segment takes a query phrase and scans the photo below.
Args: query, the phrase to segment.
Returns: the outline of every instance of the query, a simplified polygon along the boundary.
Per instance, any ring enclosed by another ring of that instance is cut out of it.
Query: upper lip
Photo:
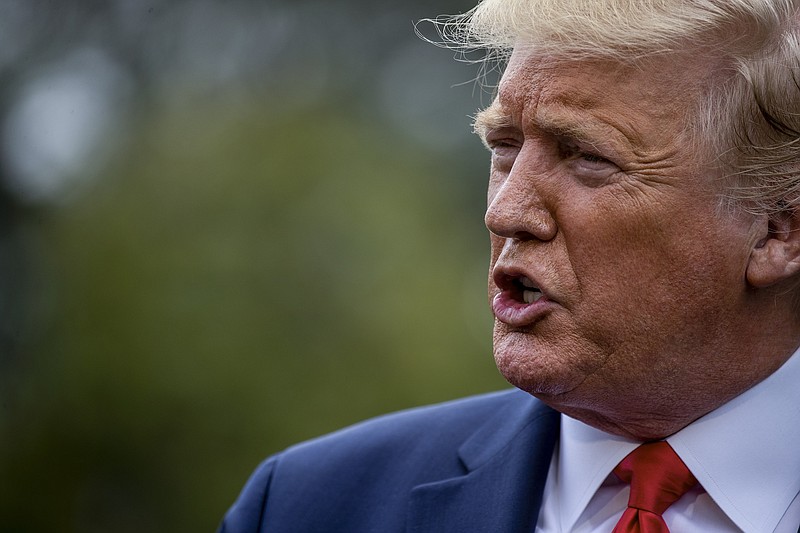
[[[518,294],[520,300],[524,290],[532,290],[541,292],[545,295],[547,294],[543,289],[541,283],[536,275],[527,269],[506,265],[498,264],[493,268],[492,277],[495,285],[502,291],[511,291]]]

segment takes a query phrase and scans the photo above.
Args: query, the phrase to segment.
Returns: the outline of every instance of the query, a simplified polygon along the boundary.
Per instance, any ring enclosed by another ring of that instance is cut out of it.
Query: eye
[[[507,169],[511,167],[522,146],[522,141],[507,131],[500,130],[489,132],[485,138],[485,144],[491,150],[493,164],[499,169]]]
[[[604,164],[608,164],[611,162],[606,159],[600,156],[590,153],[580,153],[579,156],[584,162],[591,164],[595,164],[599,165]]]
[[[562,159],[577,176],[594,182],[607,179],[619,172],[620,168],[612,161],[605,157],[598,154],[591,148],[582,146],[573,142],[566,143],[562,142],[560,146],[560,155]]]
[[[584,172],[588,174],[595,174],[599,176],[613,174],[620,170],[614,163],[603,157],[590,153],[579,153],[573,159],[571,163],[573,168],[578,172]]]
[[[613,165],[613,163],[604,157],[590,150],[573,143],[566,143],[562,142],[560,146],[561,158],[571,161],[575,161],[582,164],[598,166],[605,165]]]
[[[486,136],[484,140],[485,145],[492,151],[499,149],[510,148],[518,148],[521,144],[521,140],[518,139],[513,135],[508,132],[500,130],[495,131],[490,131]]]
[[[519,149],[519,143],[516,142],[510,139],[500,139],[500,140],[489,142],[488,144],[490,148],[493,153],[501,153],[509,151],[515,151]]]

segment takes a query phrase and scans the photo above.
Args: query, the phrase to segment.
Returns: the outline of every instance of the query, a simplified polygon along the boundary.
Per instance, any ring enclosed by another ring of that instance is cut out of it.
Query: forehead
[[[501,81],[497,98],[486,118],[512,123],[521,127],[559,122],[570,123],[574,127],[595,123],[611,127],[633,142],[643,140],[644,133],[672,135],[690,125],[712,74],[712,62],[703,58],[692,58],[688,54],[665,56],[643,59],[634,63],[623,63],[607,59],[572,60],[538,55],[532,50],[522,48],[514,51]],[[648,138],[648,142],[658,142],[658,138]]]
[[[531,47],[517,47],[513,52],[500,82],[500,94],[510,97],[520,97],[556,86],[574,98],[591,101],[600,96],[609,96],[603,92],[611,89],[615,92],[625,91],[627,97],[637,93],[640,97],[681,98],[688,94],[696,94],[720,67],[719,60],[705,52],[689,50],[667,54],[647,56],[626,61],[600,57],[582,59],[541,54]]]

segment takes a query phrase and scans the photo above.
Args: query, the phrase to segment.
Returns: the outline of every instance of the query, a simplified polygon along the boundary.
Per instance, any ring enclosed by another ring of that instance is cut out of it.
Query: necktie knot
[[[630,484],[630,492],[628,508],[613,532],[669,532],[660,514],[698,483],[696,479],[670,446],[664,441],[642,444],[622,460],[613,471],[620,479]]]

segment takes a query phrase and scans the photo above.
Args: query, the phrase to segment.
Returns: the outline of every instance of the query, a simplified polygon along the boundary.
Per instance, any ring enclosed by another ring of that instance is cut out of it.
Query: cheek
[[[743,285],[747,254],[745,243],[732,237],[729,231],[718,231],[715,238],[713,228],[722,226],[720,220],[692,219],[689,213],[677,213],[669,218],[665,214],[625,221],[619,218],[615,224],[596,224],[589,238],[575,239],[570,255],[584,306],[577,310],[591,329],[597,327],[618,332],[620,338],[656,338],[655,332],[660,331],[663,336],[681,336],[685,328],[701,327],[710,317],[733,307]],[[663,224],[664,219],[677,222]]]
[[[584,289],[590,291],[602,290],[607,283],[609,289],[621,290],[617,285],[646,284],[661,277],[674,266],[675,257],[670,245],[668,236],[659,228],[625,225],[620,223],[610,224],[606,221],[593,223],[583,236],[576,238],[566,238],[568,252],[576,276]]]

